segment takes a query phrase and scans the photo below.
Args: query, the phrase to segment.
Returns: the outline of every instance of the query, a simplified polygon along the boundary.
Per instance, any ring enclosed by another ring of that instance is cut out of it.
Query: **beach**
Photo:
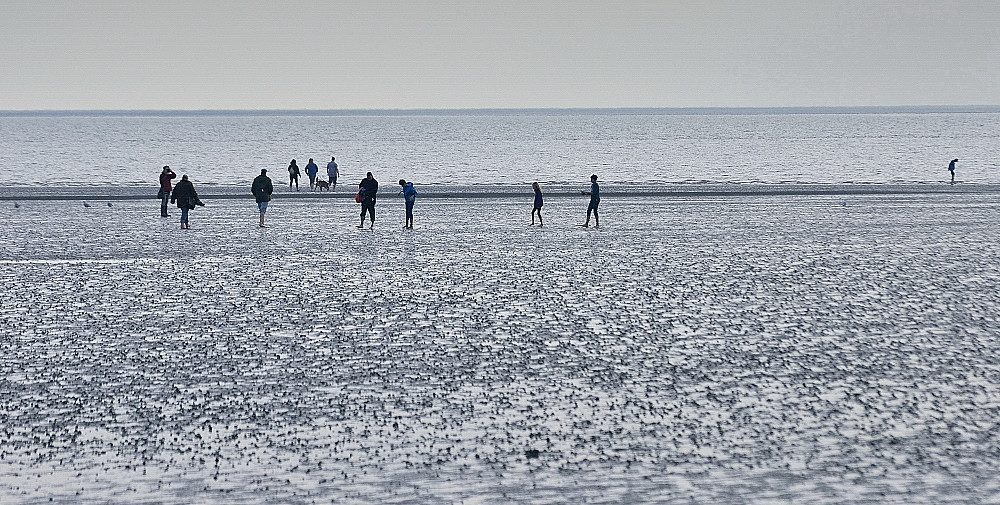
[[[6,504],[83,503],[985,503],[1000,500],[1000,361],[995,354],[1000,302],[1000,194],[995,191],[751,194],[630,196],[609,191],[601,204],[601,228],[582,228],[587,198],[566,193],[545,200],[545,227],[528,226],[532,197],[435,197],[417,201],[414,231],[403,230],[403,202],[387,195],[379,201],[375,230],[357,230],[359,206],[343,198],[276,198],[268,211],[268,228],[259,228],[252,198],[210,198],[191,214],[191,230],[178,230],[177,217],[160,218],[156,199],[109,198],[88,200],[36,199],[0,201],[0,276],[6,288],[0,311],[0,501]]]

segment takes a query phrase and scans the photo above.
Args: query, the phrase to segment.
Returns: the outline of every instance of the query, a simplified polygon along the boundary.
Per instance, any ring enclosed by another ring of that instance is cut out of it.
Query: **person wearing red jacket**
[[[167,207],[173,189],[171,181],[177,175],[171,170],[169,166],[164,166],[159,178],[160,188],[159,195],[158,195],[161,201],[161,217],[169,217],[167,211]]]

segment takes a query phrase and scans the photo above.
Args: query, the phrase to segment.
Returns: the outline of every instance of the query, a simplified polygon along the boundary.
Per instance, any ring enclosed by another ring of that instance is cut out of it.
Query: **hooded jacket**
[[[411,203],[411,198],[415,198],[417,196],[417,192],[414,187],[412,182],[408,182],[403,188],[403,195],[404,199],[407,203]]]

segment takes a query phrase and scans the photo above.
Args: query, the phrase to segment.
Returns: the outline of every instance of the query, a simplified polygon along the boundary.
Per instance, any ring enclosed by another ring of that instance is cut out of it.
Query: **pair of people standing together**
[[[168,166],[164,166],[159,178],[160,188],[158,196],[161,200],[161,217],[169,217],[167,210],[168,201],[177,205],[181,212],[180,219],[180,229],[190,229],[189,220],[189,211],[198,206],[204,206],[191,182],[186,174],[182,176],[182,180],[173,186],[171,181],[177,176]]]
[[[375,206],[377,199],[378,183],[371,172],[368,172],[365,179],[360,182],[356,201],[361,203],[361,221],[358,228],[363,228],[366,216],[370,217],[370,225],[369,230],[373,228],[375,220]],[[402,189],[399,193],[403,195],[405,204],[405,220],[404,229],[413,229],[413,208],[417,194],[412,182],[408,182],[400,178],[399,183]]]

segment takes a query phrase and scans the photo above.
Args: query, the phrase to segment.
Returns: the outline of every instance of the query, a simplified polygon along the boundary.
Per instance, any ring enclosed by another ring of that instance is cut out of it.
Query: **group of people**
[[[168,203],[176,203],[181,212],[180,222],[182,229],[190,229],[188,221],[189,211],[197,206],[204,206],[187,175],[174,186],[171,181],[177,176],[168,166],[164,166],[159,178],[160,186],[158,197],[161,201],[161,217],[169,217],[167,211]],[[379,186],[372,173],[368,172],[359,185],[356,202],[361,204],[361,221],[357,228],[363,228],[366,217],[370,220],[369,229],[374,227],[377,196]],[[265,214],[274,189],[266,169],[262,169],[260,174],[253,181],[251,191],[255,198],[259,209],[259,227],[265,227]],[[306,173],[310,180],[310,190],[314,190],[318,183],[330,189],[336,189],[339,172],[334,156],[327,165],[328,182],[317,181],[318,167],[311,157],[305,168]],[[590,176],[591,184],[590,191],[580,192],[590,196],[586,220],[582,227],[589,227],[592,214],[597,228],[600,224],[598,209],[600,202],[600,188],[597,180],[599,176],[595,174]],[[413,208],[418,193],[412,183],[400,178],[399,183],[402,188],[399,193],[403,196],[405,204],[405,229],[413,229]],[[543,206],[542,192],[539,184],[535,181],[532,185],[534,193],[533,207],[531,213],[531,225],[534,225],[537,216],[539,226],[543,226],[541,210]],[[295,159],[292,159],[288,168],[289,176],[289,189],[298,190],[298,180],[300,172]],[[951,172],[951,184],[955,184],[955,170],[958,159],[952,159],[947,169]]]
[[[168,217],[167,208],[168,203],[175,203],[181,211],[181,229],[189,229],[189,211],[198,206],[204,206],[187,175],[183,175],[182,180],[174,186],[171,181],[177,176],[168,166],[164,166],[159,178],[160,182],[161,217]],[[370,221],[369,230],[375,226],[375,208],[379,185],[371,172],[367,172],[366,177],[359,184],[359,188],[355,198],[356,202],[361,204],[361,218],[358,228],[363,228],[367,217]],[[274,190],[273,184],[265,168],[252,182],[251,190],[259,209],[259,227],[266,227],[265,220],[266,212]],[[413,229],[413,208],[418,194],[412,182],[401,179],[397,182],[401,188],[397,195],[402,195],[405,203],[405,220],[404,229]],[[597,181],[598,177],[595,173],[591,178],[591,189],[580,193],[590,196],[586,221],[582,226],[589,227],[591,215],[595,218],[595,226],[599,226],[598,208],[600,201],[600,188]],[[544,204],[540,185],[535,181],[532,185],[534,193],[533,205],[531,213],[531,225],[535,224],[536,215],[539,226],[543,226],[541,210]],[[335,186],[339,174],[334,157],[328,166],[329,184]],[[307,170],[311,180],[311,188],[315,185],[315,165],[311,158]],[[295,162],[293,158],[289,170],[290,175]],[[310,164],[313,168],[310,173]]]
[[[309,158],[308,162],[304,170],[310,181],[310,191],[314,191],[319,186],[323,189],[328,189],[335,190],[339,173],[339,168],[333,156],[327,166],[328,181],[325,182],[317,179],[319,169],[313,158]],[[295,191],[299,191],[299,177],[301,173],[296,160],[292,159],[288,167],[289,179],[289,191],[294,187]]]
[[[355,198],[357,202],[361,204],[361,220],[358,228],[363,228],[367,216],[370,220],[370,229],[374,227],[375,217],[375,207],[379,185],[372,173],[368,172],[365,179],[360,182],[358,192]],[[257,203],[259,212],[259,227],[266,227],[265,220],[266,211],[273,193],[273,183],[267,175],[267,169],[262,169],[260,174],[252,181],[251,190]],[[411,182],[400,179],[399,184],[402,188],[399,193],[404,197],[406,212],[406,218],[404,228],[413,229],[413,207],[417,193]],[[334,185],[339,174],[334,159],[331,159],[332,168],[328,167],[331,180],[329,184]],[[291,163],[295,165],[295,159]]]

